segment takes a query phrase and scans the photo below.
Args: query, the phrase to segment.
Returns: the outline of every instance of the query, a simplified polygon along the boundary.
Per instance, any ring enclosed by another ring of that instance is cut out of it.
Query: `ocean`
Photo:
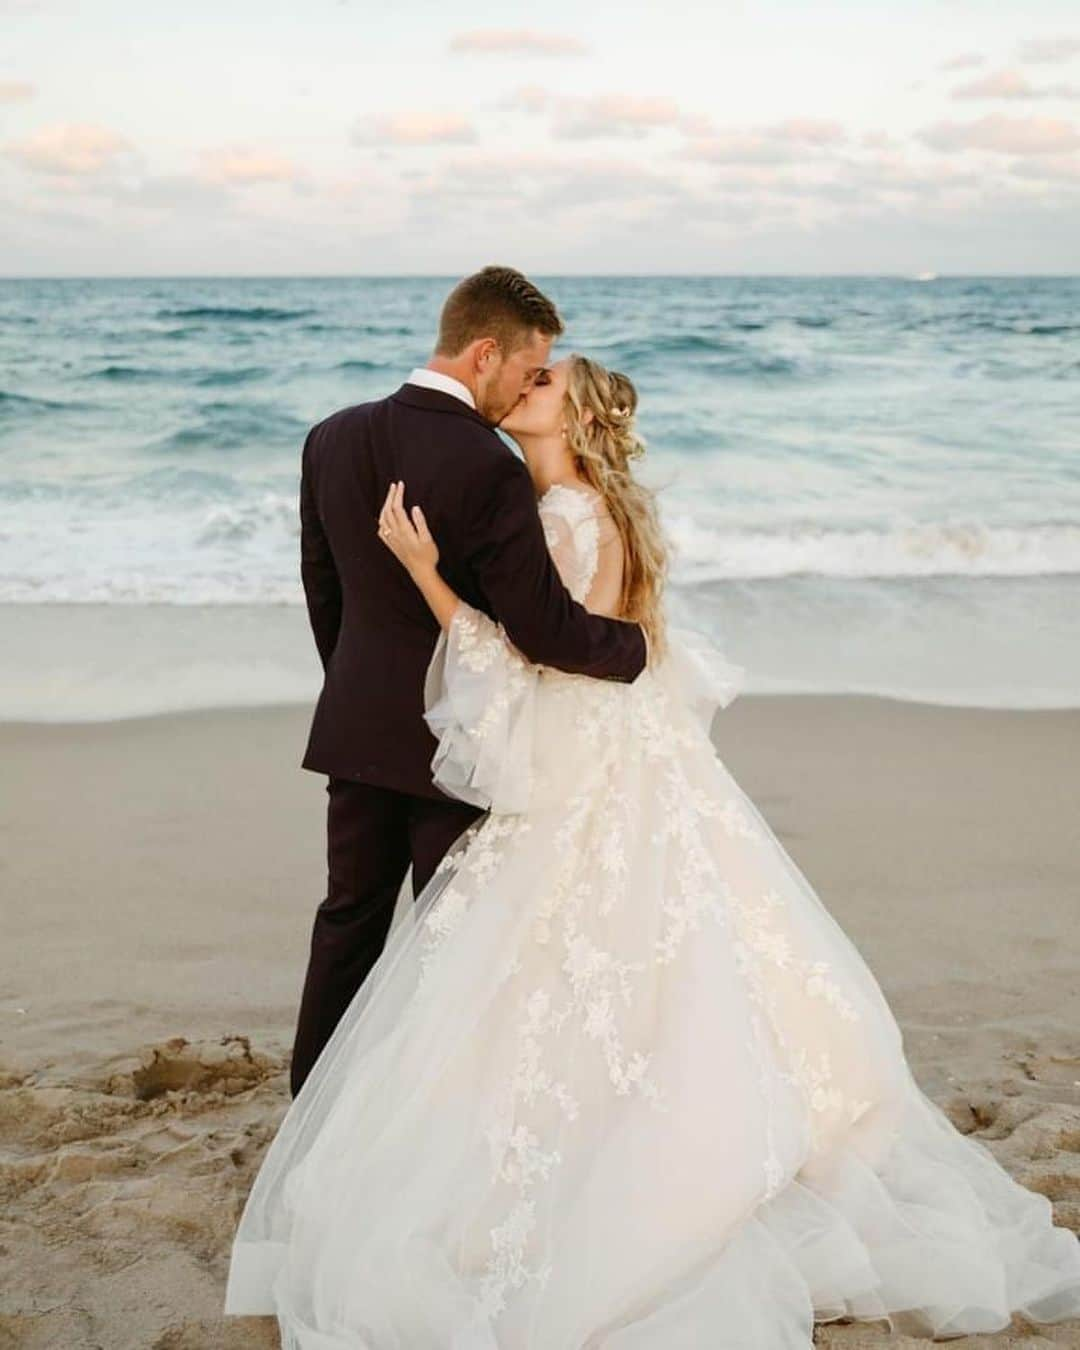
[[[628,373],[640,389],[639,423],[649,447],[640,472],[658,490],[675,555],[670,601],[674,618],[704,627],[748,671],[747,692],[866,693],[959,706],[1080,707],[1080,278],[536,277],[558,304],[568,327],[560,350],[579,350]],[[0,719],[105,719],[186,708],[308,701],[320,682],[299,584],[297,498],[300,447],[308,426],[339,407],[388,394],[429,354],[440,305],[454,278],[18,280],[0,281]]]

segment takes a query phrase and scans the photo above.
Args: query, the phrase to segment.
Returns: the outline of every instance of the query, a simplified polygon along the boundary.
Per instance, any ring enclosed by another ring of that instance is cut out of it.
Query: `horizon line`
[[[722,272],[579,271],[573,272],[534,270],[531,276],[564,279],[653,279],[657,280],[752,279],[908,280],[925,282],[935,280],[1021,279],[1028,278],[1071,280],[1080,278],[1080,272],[1042,272],[1032,271],[963,273],[959,272],[933,272],[928,276],[906,271],[826,272]],[[135,281],[234,280],[452,280],[470,274],[461,272],[344,272],[318,273],[277,272],[255,273],[233,272],[147,272],[143,273],[52,273],[0,274],[0,282],[25,281]]]

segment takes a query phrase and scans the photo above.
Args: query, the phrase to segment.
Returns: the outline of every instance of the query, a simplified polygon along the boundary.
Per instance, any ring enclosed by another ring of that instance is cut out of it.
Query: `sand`
[[[287,1065],[313,910],[323,893],[325,779],[298,768],[309,716],[303,706],[166,715],[98,724],[0,726],[0,862],[6,958],[0,995],[0,1160],[4,1203],[0,1227],[0,1350],[213,1350],[278,1345],[274,1320],[220,1316],[231,1235],[259,1160],[288,1105]],[[958,710],[870,697],[743,696],[717,718],[713,736],[725,761],[868,961],[898,1017],[915,1077],[963,1131],[978,1135],[1020,1182],[1051,1197],[1058,1222],[1080,1231],[1080,850],[1076,815],[1080,712]],[[956,1342],[965,1346],[1080,1345],[1080,1323],[1033,1329],[1017,1318],[1013,1331]],[[819,1327],[816,1342],[827,1347],[915,1346],[866,1325]]]

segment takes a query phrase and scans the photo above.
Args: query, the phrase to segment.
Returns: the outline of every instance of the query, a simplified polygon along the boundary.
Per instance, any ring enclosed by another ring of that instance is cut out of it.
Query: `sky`
[[[139,0],[0,0],[0,276],[459,274],[493,261],[541,274],[622,273],[815,274],[1072,274],[1080,271],[1080,5],[1077,0],[768,0],[762,3],[606,0],[526,6],[426,0]]]

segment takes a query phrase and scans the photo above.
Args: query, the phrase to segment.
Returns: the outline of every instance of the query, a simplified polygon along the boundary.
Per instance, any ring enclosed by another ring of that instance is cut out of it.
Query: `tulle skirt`
[[[808,1350],[814,1322],[844,1317],[887,1320],[896,1329],[941,1337],[1002,1329],[1014,1311],[1046,1323],[1080,1315],[1080,1243],[1053,1220],[1049,1200],[1016,1184],[982,1143],[959,1133],[912,1079],[898,1027],[871,971],[722,763],[669,661],[627,685],[545,673],[528,688],[528,784],[504,783],[506,800],[524,809],[491,812],[466,832],[416,901],[402,897],[386,947],[285,1116],[254,1183],[234,1240],[225,1312],[277,1314],[289,1350]]]

